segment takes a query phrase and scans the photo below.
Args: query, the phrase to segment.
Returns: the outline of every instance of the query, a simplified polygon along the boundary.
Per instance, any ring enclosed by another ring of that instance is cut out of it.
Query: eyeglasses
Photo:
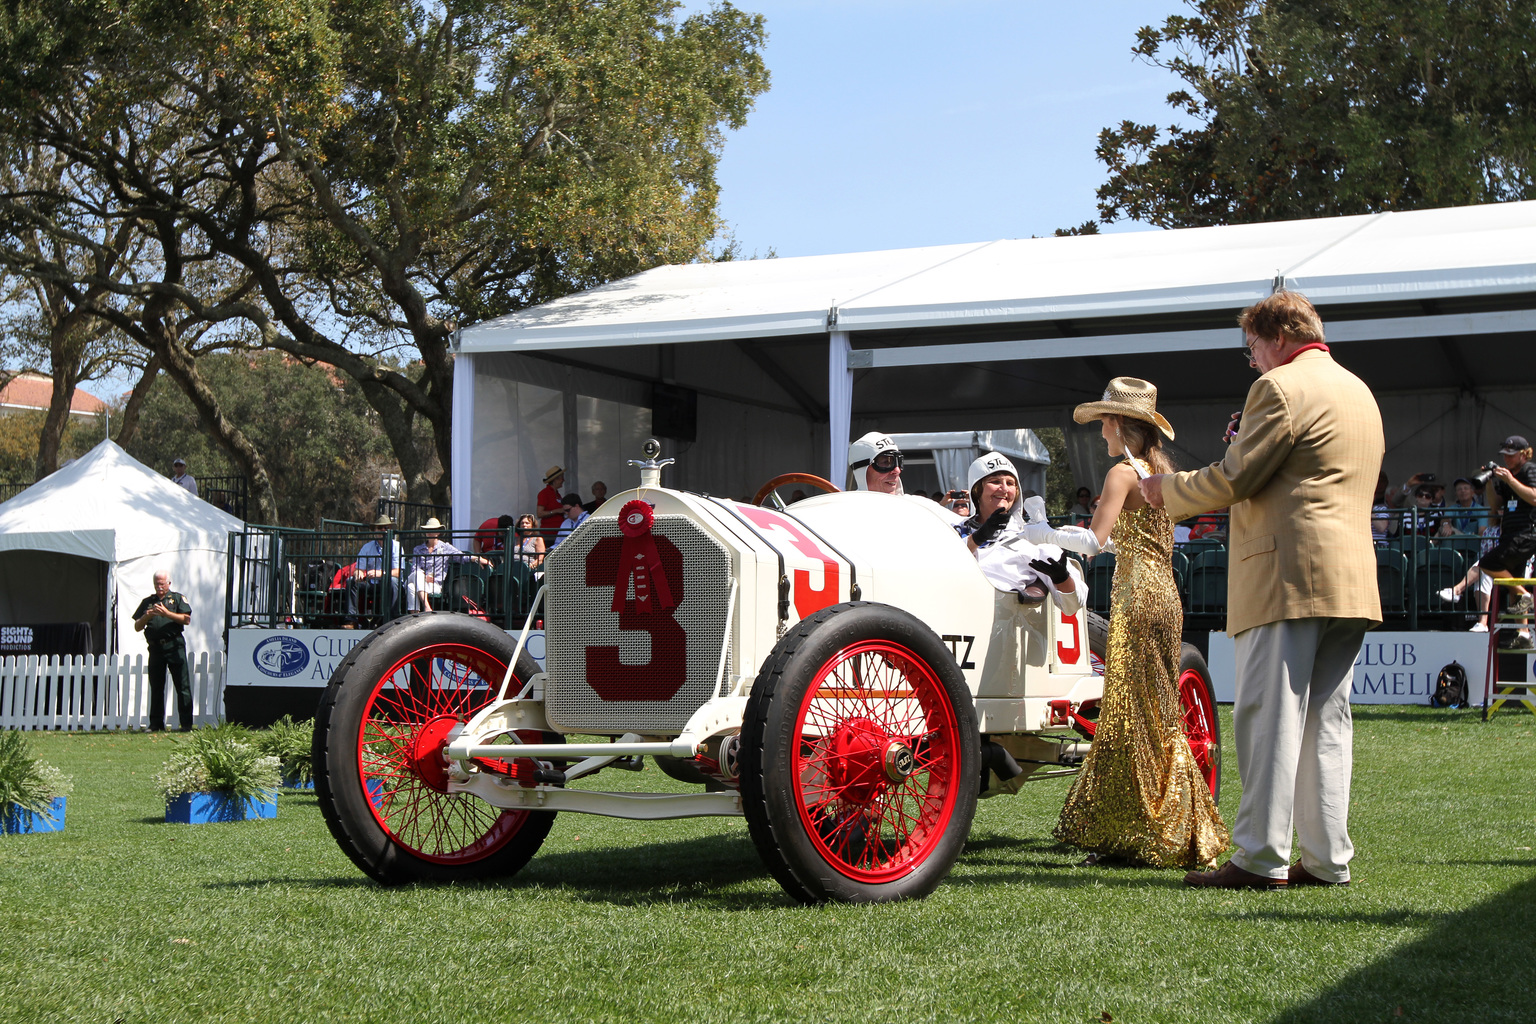
[[[870,463],[876,471],[883,474],[891,472],[899,468],[903,465],[904,458],[901,452],[883,452],[873,458]]]

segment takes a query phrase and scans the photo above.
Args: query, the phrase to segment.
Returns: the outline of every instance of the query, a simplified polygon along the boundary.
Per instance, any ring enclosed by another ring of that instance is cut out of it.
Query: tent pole
[[[475,361],[474,354],[457,352],[455,356],[452,398],[450,492],[452,529],[465,530],[470,528],[470,505],[473,452]],[[455,343],[459,337],[455,331]]]
[[[850,345],[849,332],[833,330],[829,333],[829,367],[828,392],[830,463],[829,480],[842,487],[847,474],[848,447],[850,442],[853,380],[848,364]],[[835,324],[835,310],[829,320]]]

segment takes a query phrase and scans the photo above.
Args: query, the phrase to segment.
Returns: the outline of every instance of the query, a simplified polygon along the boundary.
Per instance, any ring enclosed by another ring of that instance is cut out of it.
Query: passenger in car
[[[956,531],[966,541],[986,577],[997,589],[1015,591],[1021,604],[1038,605],[1049,594],[1065,616],[1077,613],[1087,588],[1074,561],[1056,544],[1038,544],[1027,535],[1023,518],[1017,512],[1019,488],[1016,469],[1007,457],[992,451],[973,461],[968,473],[969,494],[976,514],[955,525]]]

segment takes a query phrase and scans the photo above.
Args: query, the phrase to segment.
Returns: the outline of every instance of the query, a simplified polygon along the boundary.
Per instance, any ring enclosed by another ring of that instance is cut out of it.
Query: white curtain
[[[850,442],[850,428],[853,382],[852,374],[848,367],[848,358],[851,347],[848,332],[834,331],[829,334],[829,406],[830,481],[840,484],[847,476],[848,449]]]
[[[964,449],[934,449],[933,455],[940,485],[943,490],[963,490],[966,486],[966,476],[970,463],[975,460],[970,448]]]

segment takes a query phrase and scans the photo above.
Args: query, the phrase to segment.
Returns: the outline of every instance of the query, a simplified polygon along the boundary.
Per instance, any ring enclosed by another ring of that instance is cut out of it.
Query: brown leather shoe
[[[1187,886],[1203,888],[1272,890],[1282,889],[1287,886],[1287,878],[1273,878],[1248,872],[1230,861],[1215,871],[1190,871],[1184,878],[1184,882]]]
[[[1348,879],[1337,882],[1332,882],[1316,877],[1306,870],[1299,861],[1289,867],[1287,879],[1290,886],[1346,886],[1351,883]]]

